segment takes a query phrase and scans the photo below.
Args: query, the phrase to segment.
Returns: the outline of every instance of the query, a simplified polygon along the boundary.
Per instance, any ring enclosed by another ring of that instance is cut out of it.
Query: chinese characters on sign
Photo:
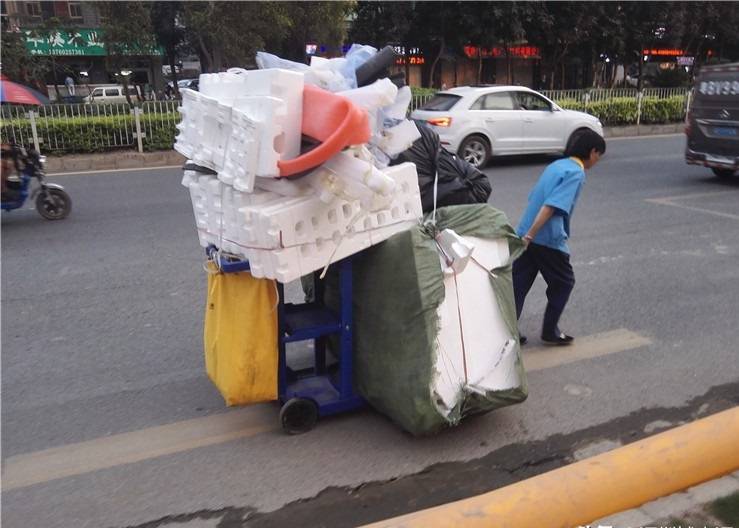
[[[655,49],[644,49],[642,54],[645,55],[668,56],[675,57],[687,55],[685,51],[681,49],[675,49],[657,48]]]
[[[469,58],[501,58],[506,57],[506,48],[499,46],[491,48],[482,48],[475,46],[468,45],[463,48],[465,55]],[[514,58],[533,59],[540,58],[540,49],[535,46],[513,46],[507,49],[509,56]]]
[[[79,29],[67,31],[62,30],[42,31],[38,30],[24,29],[23,33],[27,48],[32,55],[51,56],[103,56],[107,55],[105,44],[99,31],[95,29]],[[131,51],[131,54],[162,55],[164,51],[160,48],[153,48],[140,52]]]
[[[44,33],[31,30],[23,30],[27,48],[32,55],[78,56],[105,55],[105,47],[96,30],[79,29],[72,32],[57,30]]]

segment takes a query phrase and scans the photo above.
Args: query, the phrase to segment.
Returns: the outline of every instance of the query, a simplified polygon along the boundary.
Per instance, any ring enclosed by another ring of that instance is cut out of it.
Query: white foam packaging
[[[438,309],[440,328],[437,338],[437,356],[431,389],[440,412],[446,416],[462,400],[470,393],[484,394],[490,391],[497,391],[518,387],[521,383],[516,368],[516,341],[505,325],[490,279],[488,270],[504,265],[510,257],[506,239],[492,240],[475,237],[463,237],[465,242],[474,247],[471,259],[461,272],[455,272],[450,268],[443,266],[445,297]]]
[[[363,209],[359,200],[336,199],[327,204],[313,194],[289,197],[258,189],[251,193],[243,193],[222,182],[214,175],[202,175],[193,171],[185,171],[182,182],[190,191],[201,246],[213,245],[250,261],[252,273],[255,277],[265,277],[287,282],[322,268],[331,263],[363,250],[411,227],[422,215],[415,165],[406,163],[385,169],[384,175],[393,182],[394,191],[386,209],[372,212]]]
[[[227,72],[200,75],[200,92],[183,89],[182,121],[177,127],[180,131],[175,144],[175,149],[198,164],[219,171],[226,183],[237,182],[242,190],[252,190],[254,176],[278,177],[277,161],[297,157],[300,153],[302,121],[302,96],[304,81],[302,73],[277,69],[247,71],[233,68]],[[238,109],[243,113],[234,118],[231,113]],[[240,172],[236,167],[249,166]],[[234,146],[228,146],[231,141],[235,142]]]

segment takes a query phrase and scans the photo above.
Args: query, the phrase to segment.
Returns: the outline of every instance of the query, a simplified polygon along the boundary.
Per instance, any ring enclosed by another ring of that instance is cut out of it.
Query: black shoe
[[[520,335],[519,338],[519,342],[521,346],[526,345],[527,341],[528,343],[528,339],[526,336],[522,335]]]
[[[561,333],[556,336],[548,336],[542,335],[541,338],[542,342],[546,345],[555,346],[562,346],[571,345],[574,340],[574,337],[568,335]]]

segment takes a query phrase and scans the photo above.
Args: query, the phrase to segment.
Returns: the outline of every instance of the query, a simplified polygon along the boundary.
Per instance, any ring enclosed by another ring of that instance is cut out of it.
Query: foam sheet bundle
[[[527,397],[526,377],[521,358],[511,276],[510,260],[523,250],[522,243],[502,213],[488,205],[461,205],[437,209],[436,226],[418,225],[363,253],[354,259],[354,359],[355,381],[359,391],[370,404],[412,434],[428,434],[459,423],[464,417],[521,402]],[[440,257],[441,234],[453,229],[457,241],[472,250],[464,266],[457,266]],[[326,301],[334,305],[339,297],[335,274],[326,286]]]
[[[253,276],[288,282],[374,245],[415,225],[422,214],[415,164],[407,163],[389,167],[389,161],[421,137],[415,125],[404,118],[410,99],[410,88],[399,88],[385,77],[357,89],[356,82],[322,82],[332,75],[347,75],[347,65],[356,66],[359,60],[371,56],[373,48],[366,47],[343,62],[316,61],[301,68],[236,69],[200,76],[200,91],[183,90],[175,149],[189,159],[192,170],[185,170],[182,183],[189,189],[200,243],[249,260]],[[307,149],[303,141],[306,136],[316,144]]]

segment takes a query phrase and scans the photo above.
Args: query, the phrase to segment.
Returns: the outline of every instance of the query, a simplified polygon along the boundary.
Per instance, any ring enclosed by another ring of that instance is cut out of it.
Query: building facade
[[[64,80],[71,77],[77,88],[76,95],[86,95],[91,86],[120,83],[120,74],[127,74],[131,83],[141,86],[144,92],[164,87],[162,72],[162,55],[160,50],[154,49],[147,55],[129,55],[118,72],[111,66],[105,46],[101,15],[93,2],[69,1],[12,1],[0,0],[3,31],[16,31],[22,34],[29,52],[33,55],[50,59],[51,64],[45,80],[49,90],[49,97],[57,99],[57,91],[61,97],[69,95]]]

